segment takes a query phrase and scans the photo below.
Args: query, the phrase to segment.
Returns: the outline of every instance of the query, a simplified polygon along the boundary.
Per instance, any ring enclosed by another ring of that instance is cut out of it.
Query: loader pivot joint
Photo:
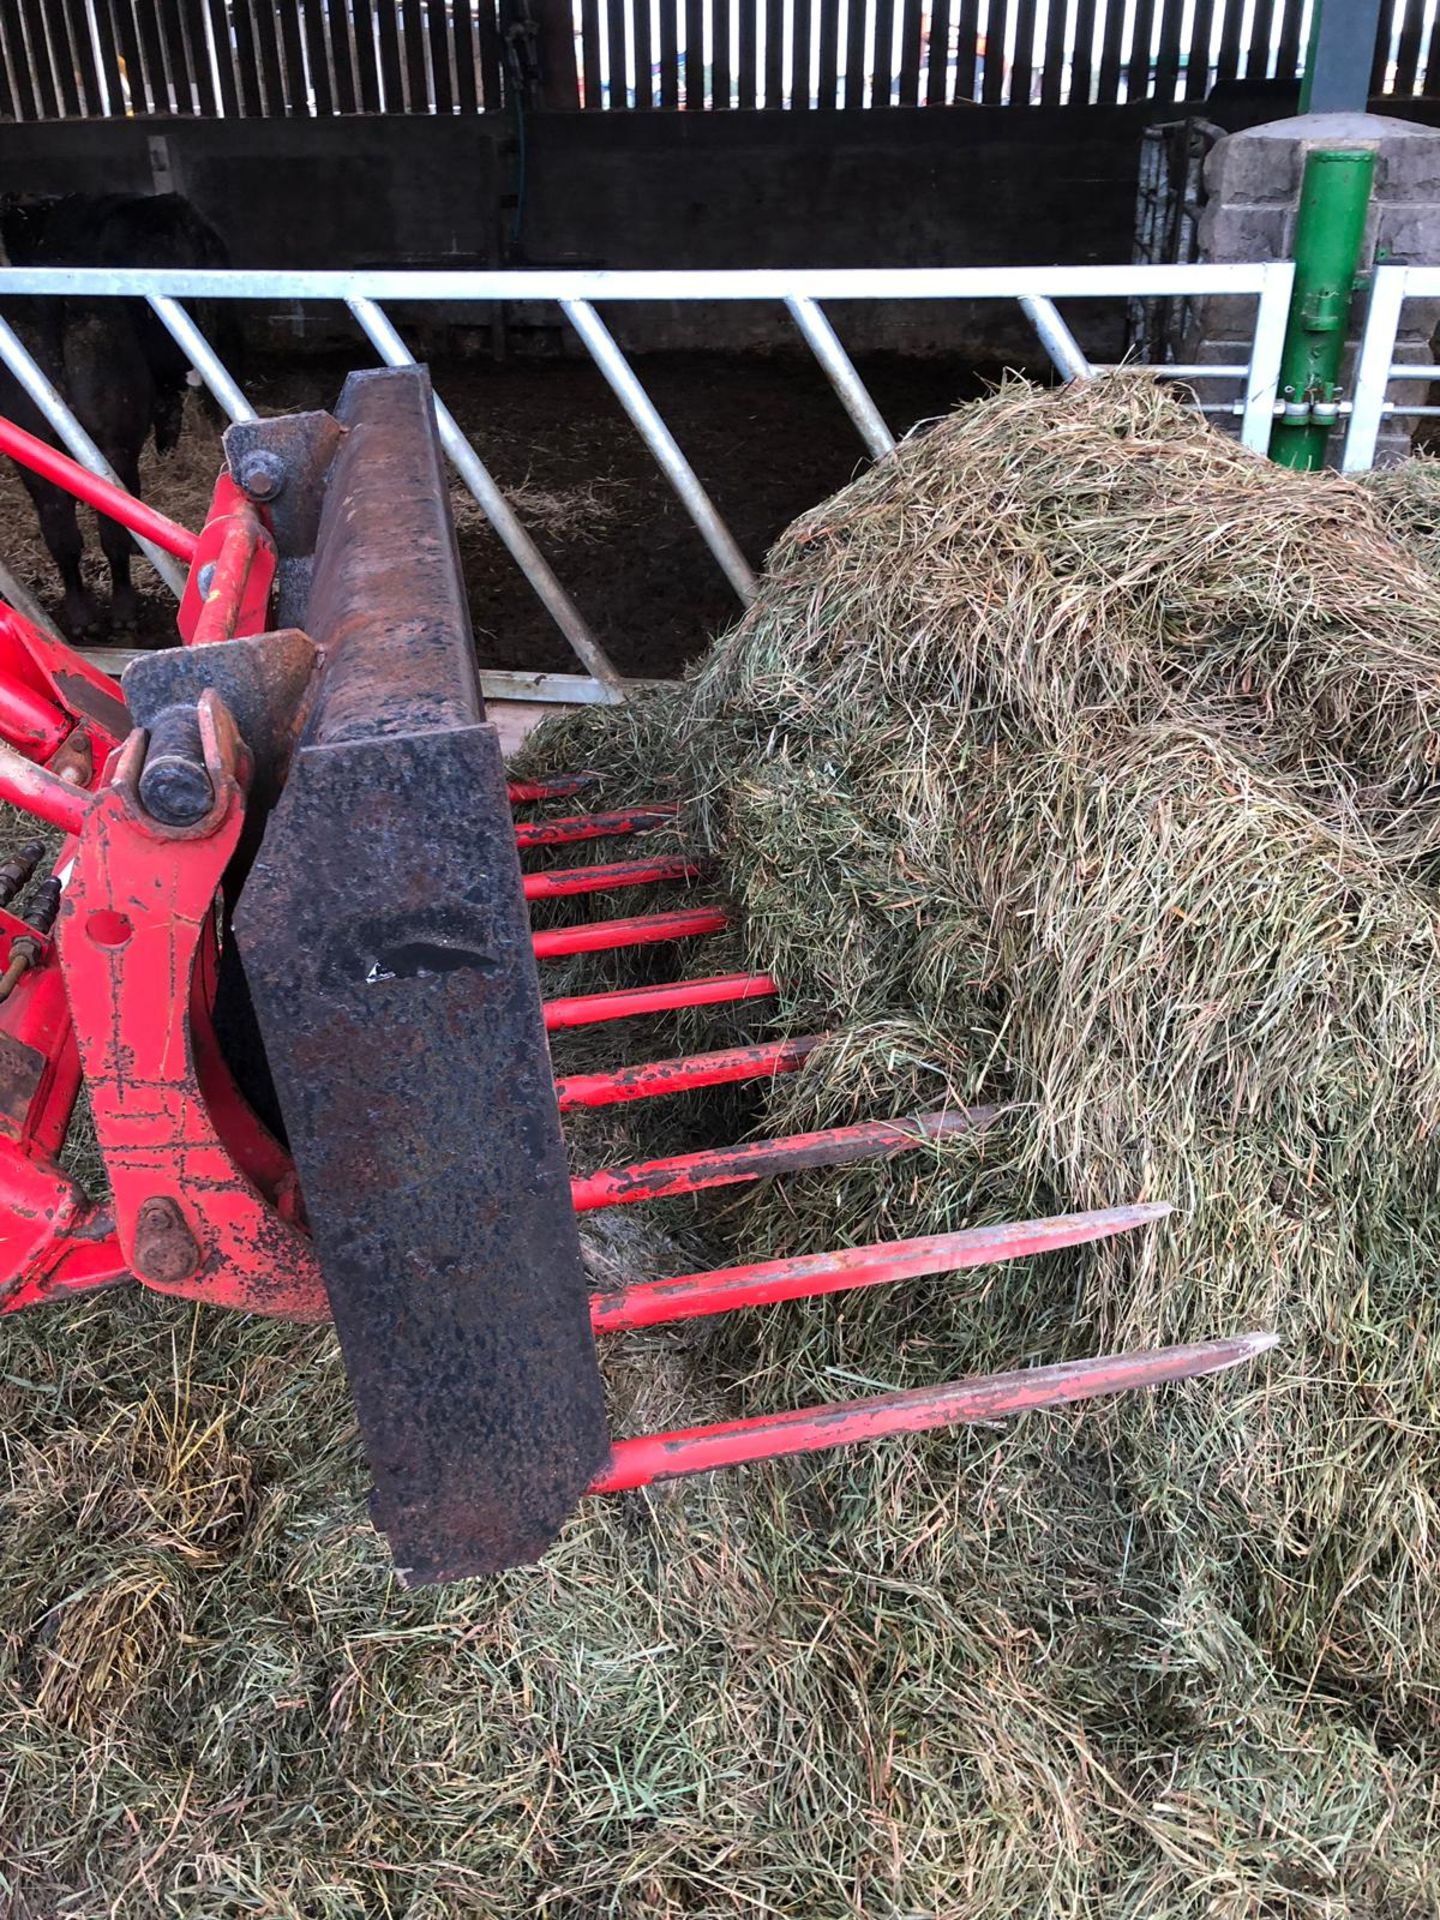
[[[144,765],[138,780],[137,793],[147,813],[162,825],[174,828],[194,827],[211,812],[216,799],[213,781],[206,765],[197,708],[189,703],[165,708],[151,722]]]

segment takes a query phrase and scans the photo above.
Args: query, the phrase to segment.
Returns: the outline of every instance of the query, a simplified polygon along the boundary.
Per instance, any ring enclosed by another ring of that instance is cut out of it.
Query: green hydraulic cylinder
[[[1279,381],[1279,395],[1283,410],[1272,429],[1269,452],[1273,461],[1293,468],[1318,469],[1323,465],[1328,437],[1339,416],[1339,386],[1352,298],[1356,289],[1375,163],[1374,149],[1312,149],[1306,159],[1294,240],[1295,276]]]

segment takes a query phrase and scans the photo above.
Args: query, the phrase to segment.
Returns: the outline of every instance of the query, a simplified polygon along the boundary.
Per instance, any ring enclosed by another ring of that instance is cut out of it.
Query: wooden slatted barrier
[[[5,0],[0,6],[0,116],[23,121],[130,116],[324,116],[354,113],[469,114],[505,104],[507,46],[539,29],[541,86],[526,103],[597,110],[814,109],[901,106],[1200,102],[1216,82],[1299,81],[1307,0],[573,0],[535,0],[523,14],[516,0]],[[1374,53],[1371,92],[1403,98],[1440,91],[1440,27],[1427,0],[1387,0]]]

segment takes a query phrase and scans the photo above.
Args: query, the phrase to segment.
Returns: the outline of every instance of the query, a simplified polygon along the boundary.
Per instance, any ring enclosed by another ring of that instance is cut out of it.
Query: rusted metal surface
[[[193,826],[210,814],[215,802],[215,791],[201,743],[198,706],[186,703],[164,708],[154,719],[149,727],[145,760],[138,782],[139,797],[148,814],[163,825],[175,827]]]
[[[35,934],[26,932],[10,941],[8,958],[0,972],[0,1003],[7,1001],[24,975],[33,968],[46,952],[46,943]]]
[[[522,850],[575,843],[597,838],[628,836],[672,823],[678,811],[674,806],[657,804],[536,822],[518,822],[514,829],[517,846]]]
[[[980,1422],[1197,1377],[1243,1364],[1279,1344],[1275,1333],[1258,1332],[1212,1341],[1026,1369],[841,1403],[617,1441],[608,1464],[591,1485],[593,1493],[613,1493],[688,1474],[955,1425]]]
[[[46,1072],[47,1058],[43,1051],[0,1030],[0,1115],[14,1131],[23,1127]]]
[[[49,770],[70,784],[82,787],[90,786],[94,773],[94,755],[90,737],[83,725],[76,725],[69,733],[46,763]]]
[[[663,1199],[808,1168],[827,1168],[887,1157],[983,1129],[997,1118],[998,1108],[978,1106],[879,1122],[869,1122],[640,1162],[579,1177],[571,1182],[572,1201],[577,1211]]]
[[[597,1333],[628,1330],[781,1302],[894,1283],[910,1278],[972,1269],[1079,1245],[1124,1233],[1167,1216],[1173,1210],[1166,1202],[1140,1204],[993,1226],[770,1261],[639,1283],[591,1298],[592,1323]]]
[[[145,1280],[176,1287],[195,1272],[201,1261],[201,1249],[178,1204],[167,1197],[159,1196],[144,1201],[138,1209],[133,1248],[134,1271]]]
[[[531,803],[554,799],[571,797],[595,784],[598,778],[595,773],[581,772],[574,774],[565,774],[530,780],[512,780],[507,783],[507,797],[512,805]]]
[[[772,998],[777,992],[776,982],[767,974],[733,973],[631,989],[619,989],[583,995],[553,997],[542,1004],[546,1031],[558,1031],[627,1018],[648,1016],[663,1011]]]
[[[213,689],[224,703],[254,761],[251,792],[261,812],[268,810],[279,790],[300,729],[308,686],[316,664],[316,650],[305,632],[283,629],[214,644],[167,649],[141,655],[126,666],[122,684],[134,725],[150,729],[167,709],[194,705],[206,689]]]
[[[330,412],[317,411],[231,424],[223,440],[230,480],[257,502],[263,499],[266,519],[278,552],[276,625],[303,627],[326,479],[344,430]],[[246,475],[264,471],[267,481],[258,494],[245,486]]]
[[[304,628],[328,656],[307,723],[307,738],[327,746],[471,727],[484,718],[467,599],[458,564],[446,476],[436,440],[421,412],[430,402],[428,378],[419,369],[398,375],[388,369],[350,375],[334,412],[346,432],[327,480]]]
[[[68,708],[92,723],[97,730],[108,736],[112,744],[123,738],[130,725],[129,716],[123,702],[109,685],[100,683],[100,676],[89,669],[86,662],[72,654],[75,667],[57,666],[53,676],[56,687]]]
[[[328,480],[305,625],[325,657],[299,747],[234,920],[349,1373],[375,1483],[372,1509],[407,1580],[438,1580],[491,1571],[542,1553],[605,1457],[608,1439],[501,755],[482,711],[425,377],[410,371],[352,378],[336,412],[347,429]]]
[[[639,1064],[606,1072],[568,1075],[556,1081],[557,1100],[562,1113],[576,1108],[595,1108],[692,1091],[702,1088],[764,1078],[799,1069],[823,1037],[806,1036]]]

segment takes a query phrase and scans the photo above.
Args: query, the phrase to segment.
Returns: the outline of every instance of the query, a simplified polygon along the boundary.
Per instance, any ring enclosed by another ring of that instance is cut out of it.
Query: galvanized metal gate
[[[871,458],[885,457],[895,438],[825,312],[824,302],[999,301],[1018,303],[1057,370],[1067,380],[1093,371],[1056,303],[1249,295],[1255,302],[1251,351],[1245,365],[1154,368],[1159,374],[1202,382],[1244,380],[1243,399],[1209,411],[1234,411],[1244,443],[1263,452],[1270,436],[1293,273],[1289,262],[1061,268],[635,272],[580,271],[492,272],[284,272],[47,268],[0,270],[4,295],[146,299],[231,421],[254,420],[255,409],[183,303],[216,299],[339,303],[347,307],[374,356],[391,367],[414,364],[386,304],[554,302],[612,389],[742,605],[755,591],[755,571],[600,312],[601,307],[650,302],[782,302],[832,385]],[[489,696],[606,704],[623,697],[623,683],[580,608],[541,554],[474,445],[437,393],[436,418],[445,453],[574,653],[581,671],[572,675],[486,675]],[[73,457],[113,479],[105,460],[10,324],[0,318],[0,354]],[[183,584],[172,558],[141,544],[177,594]],[[0,594],[19,585],[0,574]]]
[[[1407,300],[1440,301],[1440,266],[1381,266],[1375,270],[1363,338],[1356,365],[1343,460],[1344,471],[1361,471],[1373,465],[1380,431],[1386,419],[1440,417],[1440,405],[1399,403],[1389,398],[1389,388],[1396,383],[1427,383],[1440,380],[1440,364],[1433,363],[1433,342],[1425,361],[1397,362],[1397,345]]]

